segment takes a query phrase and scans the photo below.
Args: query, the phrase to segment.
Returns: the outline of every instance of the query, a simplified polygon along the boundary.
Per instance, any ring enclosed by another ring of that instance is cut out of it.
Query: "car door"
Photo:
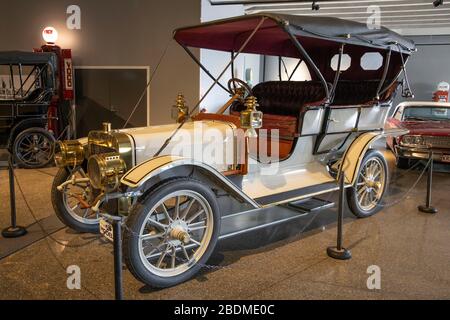
[[[323,154],[331,151],[341,149],[348,140],[352,134],[383,129],[390,108],[390,104],[372,106],[362,105],[350,106],[332,106],[327,109],[323,125],[322,132],[317,139],[315,147],[315,154]]]

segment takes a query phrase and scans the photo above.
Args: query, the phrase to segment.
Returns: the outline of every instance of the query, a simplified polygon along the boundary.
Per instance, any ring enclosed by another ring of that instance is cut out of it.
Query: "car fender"
[[[342,170],[345,175],[345,180],[346,184],[354,185],[356,181],[360,167],[364,157],[373,144],[373,143],[382,138],[387,136],[392,137],[403,135],[408,133],[408,130],[400,129],[387,129],[383,131],[374,132],[370,132],[364,133],[358,136],[350,145],[347,149],[341,161]],[[339,179],[341,172],[339,169],[338,178]]]
[[[37,117],[35,118],[30,118],[22,120],[15,124],[13,128],[11,130],[9,135],[7,147],[11,150],[13,144],[16,136],[21,132],[28,129],[35,127],[41,128],[45,128],[46,123],[46,119],[41,117]]]
[[[210,178],[215,183],[219,185],[229,192],[230,194],[243,200],[256,208],[260,207],[257,203],[217,170],[209,165],[189,158],[185,158],[177,156],[166,155],[153,158],[136,166],[126,173],[121,179],[122,184],[134,191],[140,191],[144,193],[152,187],[151,179],[162,175],[169,176],[171,171],[181,167],[192,167],[200,170]],[[171,177],[179,177],[179,175],[174,175]]]

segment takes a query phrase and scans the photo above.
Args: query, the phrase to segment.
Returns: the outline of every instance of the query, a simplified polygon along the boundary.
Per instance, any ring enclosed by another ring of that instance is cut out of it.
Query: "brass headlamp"
[[[176,120],[177,123],[181,123],[181,122],[185,121],[189,114],[189,108],[186,104],[184,96],[182,94],[178,94],[176,101],[176,103],[172,108],[172,119]]]
[[[114,190],[118,188],[120,183],[120,178],[125,174],[126,170],[126,165],[123,159],[121,159],[120,155],[116,153],[112,153],[108,154],[100,154],[91,156],[88,161],[88,173],[91,183],[94,188],[103,190],[110,191]]]
[[[70,167],[74,167],[78,165],[81,165],[84,160],[84,148],[82,144],[77,140],[70,140],[62,142],[60,141],[56,142],[55,151],[55,157],[54,155],[55,162],[58,167],[64,167],[68,166]]]
[[[257,98],[253,96],[249,96],[245,101],[246,110],[242,111],[240,115],[240,123],[242,128],[247,129],[246,136],[251,137],[257,137],[256,129],[261,128],[262,126],[263,113],[261,111],[257,111],[256,108],[258,106],[257,102]]]

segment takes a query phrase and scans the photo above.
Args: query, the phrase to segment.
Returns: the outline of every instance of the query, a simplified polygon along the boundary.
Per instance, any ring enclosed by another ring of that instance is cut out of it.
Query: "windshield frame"
[[[404,106],[403,108],[399,109],[398,109],[396,113],[400,112],[402,113],[401,118],[402,121],[410,121],[407,119],[416,119],[411,121],[450,121],[450,107],[446,106],[426,105],[412,105],[410,106]],[[410,117],[406,117],[405,112],[405,111],[410,108],[419,109],[447,109],[447,114],[448,112],[447,118],[440,118],[442,119],[434,118],[422,117],[418,116],[416,117],[412,116]]]

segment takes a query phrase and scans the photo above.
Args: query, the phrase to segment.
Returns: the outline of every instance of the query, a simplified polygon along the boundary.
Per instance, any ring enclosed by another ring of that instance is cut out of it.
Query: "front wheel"
[[[365,156],[361,164],[356,183],[352,188],[348,188],[347,191],[348,204],[353,214],[359,218],[363,218],[371,216],[378,212],[382,207],[381,203],[386,190],[386,187],[388,179],[388,169],[386,161],[382,154],[378,151],[374,150],[370,150]]]
[[[94,189],[89,182],[80,180],[88,177],[82,168],[77,168],[72,172],[65,168],[60,168],[54,179],[51,192],[52,198],[52,203],[57,216],[67,226],[79,232],[86,233],[99,233],[99,217],[98,213],[93,211],[89,205],[99,194],[99,190]],[[58,190],[58,187],[67,181],[74,179],[81,182],[66,184],[62,190]]]
[[[137,203],[127,220],[123,238],[124,243],[123,247],[125,261],[131,273],[139,280],[153,287],[163,288],[172,286],[188,280],[196,274],[209,258],[216,245],[220,230],[220,219],[219,208],[214,193],[206,186],[198,181],[188,178],[182,178],[169,181],[162,184]]]

